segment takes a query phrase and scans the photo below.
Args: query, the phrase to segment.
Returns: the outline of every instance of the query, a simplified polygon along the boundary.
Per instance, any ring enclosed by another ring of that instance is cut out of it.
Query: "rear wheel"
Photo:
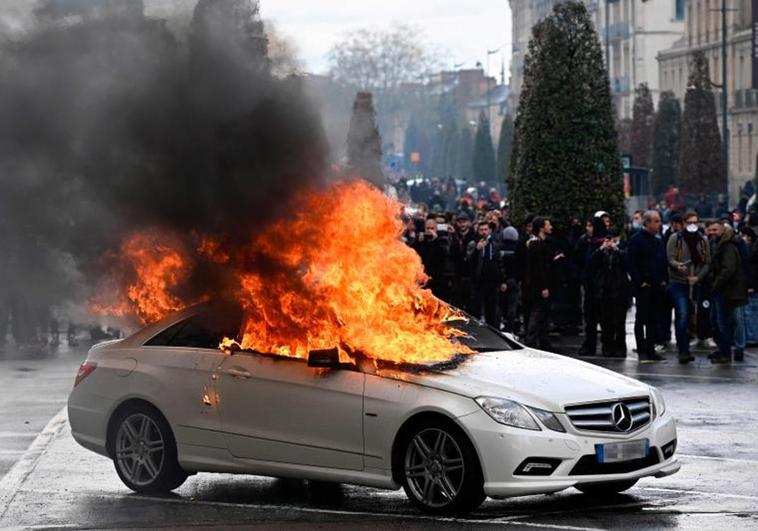
[[[483,478],[481,468],[473,446],[463,432],[454,424],[436,419],[422,422],[409,431],[404,443],[401,447],[403,452],[402,469],[402,485],[410,501],[423,511],[438,514],[460,514],[469,512],[477,508],[486,498],[483,489]]]
[[[187,478],[187,474],[178,463],[176,445],[173,435],[167,422],[157,410],[146,405],[137,405],[120,412],[114,422],[113,457],[115,468],[122,482],[128,487],[138,493],[165,493],[179,487]]]
[[[633,487],[637,483],[637,479],[630,480],[609,482],[584,484],[575,485],[575,488],[585,494],[600,497],[605,497],[620,493]]]

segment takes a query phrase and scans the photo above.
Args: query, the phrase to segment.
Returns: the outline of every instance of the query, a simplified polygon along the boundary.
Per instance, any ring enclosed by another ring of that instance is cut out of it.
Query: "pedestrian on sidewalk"
[[[684,364],[695,360],[690,351],[690,331],[695,329],[695,319],[700,292],[700,285],[707,275],[710,262],[710,250],[707,239],[699,232],[699,219],[696,212],[690,211],[684,217],[684,230],[676,233],[668,240],[667,249],[667,254],[669,278],[669,295],[674,305],[676,341],[679,362]]]
[[[732,362],[732,345],[734,330],[735,310],[739,307],[747,304],[747,286],[739,250],[735,241],[733,228],[723,224],[719,221],[712,220],[707,223],[706,233],[711,241],[712,249],[711,273],[712,281],[712,289],[711,312],[715,338],[718,346],[718,351],[710,360],[715,364],[723,364]],[[742,351],[737,351],[734,361],[742,361]]]
[[[632,283],[632,288],[636,303],[635,324],[634,328],[638,355],[640,363],[649,363],[664,362],[665,358],[655,353],[655,345],[659,331],[660,308],[664,305],[666,281],[666,253],[660,236],[661,218],[657,211],[649,210],[643,216],[643,230],[633,236],[629,241],[627,253],[627,267]]]

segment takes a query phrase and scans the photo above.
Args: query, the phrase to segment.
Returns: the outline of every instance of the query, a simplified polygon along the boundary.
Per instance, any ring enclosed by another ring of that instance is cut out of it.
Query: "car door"
[[[218,392],[222,425],[230,452],[236,457],[276,462],[354,470],[363,470],[363,392],[365,377],[363,373],[348,369],[328,370],[308,367],[306,360],[248,352],[238,352],[226,359],[220,367],[216,384]]]
[[[178,443],[225,448],[225,443],[222,435],[213,380],[217,369],[224,361],[226,355],[217,348],[221,339],[228,336],[235,337],[240,326],[242,315],[241,309],[231,306],[215,304],[205,306],[202,310],[170,326],[145,342],[139,350],[139,355],[143,361],[137,364],[149,379],[150,385],[156,388],[149,394],[162,396],[159,402],[170,420]]]

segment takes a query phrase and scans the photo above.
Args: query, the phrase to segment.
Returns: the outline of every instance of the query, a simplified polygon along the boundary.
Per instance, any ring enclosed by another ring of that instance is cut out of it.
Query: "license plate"
[[[597,459],[599,463],[609,463],[626,461],[645,458],[648,454],[650,448],[648,439],[612,443],[596,444],[595,446]]]

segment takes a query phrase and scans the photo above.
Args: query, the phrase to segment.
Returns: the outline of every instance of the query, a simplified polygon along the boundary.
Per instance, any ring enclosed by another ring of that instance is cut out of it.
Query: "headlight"
[[[662,394],[656,387],[651,387],[651,391],[653,402],[654,408],[658,416],[662,416],[665,411],[665,402]]]
[[[492,397],[479,397],[475,400],[485,412],[497,422],[509,426],[532,430],[541,431],[535,420],[529,413],[524,406],[514,401]]]
[[[531,407],[529,407],[530,412],[536,416],[546,427],[554,431],[565,432],[565,429],[560,422],[556,416],[551,412]]]

